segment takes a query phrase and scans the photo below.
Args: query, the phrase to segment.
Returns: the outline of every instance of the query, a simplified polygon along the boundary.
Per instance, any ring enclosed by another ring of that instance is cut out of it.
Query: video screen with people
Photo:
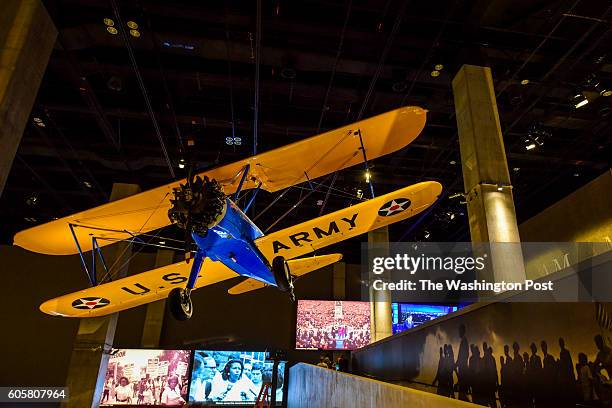
[[[457,306],[426,305],[422,304],[392,303],[392,330],[394,334],[413,328],[434,319],[453,312],[457,310]]]
[[[100,406],[131,405],[148,405],[181,406],[186,402],[191,353],[191,350],[156,350],[134,349],[120,349],[111,354],[105,375],[103,392],[100,402]]]
[[[204,402],[208,404],[230,405],[257,401],[264,384],[272,382],[273,370],[273,361],[266,359],[267,352],[247,351],[233,351],[195,350],[189,397],[189,402]],[[276,405],[281,405],[283,400],[283,392],[285,381],[285,361],[280,361],[278,367],[276,394]],[[271,397],[270,389],[267,396]],[[264,397],[262,392],[260,400]]]
[[[370,343],[370,303],[353,301],[327,301],[299,300],[297,310],[296,349],[352,350],[360,348]]]

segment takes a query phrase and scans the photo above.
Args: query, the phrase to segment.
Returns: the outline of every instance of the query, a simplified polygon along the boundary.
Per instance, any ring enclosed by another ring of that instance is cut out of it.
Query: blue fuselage
[[[206,257],[214,261],[220,262],[240,275],[246,276],[276,286],[276,283],[267,260],[253,243],[255,239],[264,235],[261,231],[230,199],[226,198],[227,202],[226,212],[221,221],[215,226],[209,229],[204,237],[192,231],[192,236],[198,247],[198,257],[196,254],[196,262]]]

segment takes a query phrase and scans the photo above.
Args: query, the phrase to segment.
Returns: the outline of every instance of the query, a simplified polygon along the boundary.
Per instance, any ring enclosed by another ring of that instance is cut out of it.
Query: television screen
[[[190,370],[190,364],[191,350],[155,350],[133,349],[120,349],[110,356],[105,378],[103,392],[100,403],[101,406],[125,405],[183,405],[187,397],[188,374]]]
[[[426,322],[458,310],[456,306],[424,305],[422,304],[392,303],[392,326],[393,334],[416,327]]]
[[[296,349],[303,349],[350,350],[362,347],[370,343],[370,302],[344,301],[326,301],[298,300],[297,312]]]
[[[205,402],[209,404],[230,405],[256,401],[264,383],[272,382],[273,362],[266,360],[267,352],[253,351],[235,351],[195,350],[193,370],[191,380],[189,398],[189,402]],[[276,404],[281,406],[283,399],[283,392],[285,381],[285,362],[279,362],[276,395]]]

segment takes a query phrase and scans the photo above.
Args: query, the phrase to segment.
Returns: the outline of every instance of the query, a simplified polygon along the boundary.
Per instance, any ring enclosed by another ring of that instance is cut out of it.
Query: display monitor
[[[458,310],[456,306],[431,305],[402,303],[392,303],[392,326],[393,334],[416,327],[426,322]]]
[[[273,368],[273,361],[267,359],[267,353],[259,351],[229,351],[207,350],[195,350],[189,397],[189,402],[203,402],[209,405],[213,404],[224,405],[239,405],[256,401],[264,384],[272,382]],[[276,395],[276,405],[282,405],[285,380],[285,368],[286,362],[280,361],[278,367]]]
[[[297,308],[296,349],[354,350],[370,343],[370,303],[353,301],[329,301],[299,300]]]
[[[103,392],[100,402],[100,406],[129,405],[149,405],[182,406],[186,401],[187,396],[188,374],[190,372],[191,350],[156,350],[134,349],[118,349],[111,354],[105,375]]]

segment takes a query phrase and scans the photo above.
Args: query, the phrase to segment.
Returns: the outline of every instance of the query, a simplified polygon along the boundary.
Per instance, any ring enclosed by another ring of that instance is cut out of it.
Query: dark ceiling
[[[10,243],[15,231],[107,201],[113,182],[139,183],[144,189],[164,184],[185,174],[178,166],[188,139],[196,140],[195,164],[204,169],[252,155],[255,120],[258,116],[257,148],[260,152],[404,105],[418,105],[429,110],[427,127],[415,142],[398,153],[373,161],[373,181],[378,194],[424,180],[440,180],[449,195],[463,190],[451,81],[462,63],[485,64],[492,68],[519,220],[525,220],[610,168],[611,146],[611,98],[598,93],[612,84],[611,2],[606,0],[382,1],[262,0],[258,15],[257,1],[74,0],[47,0],[43,1],[60,32],[0,205],[3,243]],[[280,228],[318,215],[329,190],[325,211],[332,211],[356,202],[357,189],[367,193],[362,167],[339,172],[331,190],[323,187],[309,195],[307,185],[294,188],[256,221],[264,230],[302,198],[302,205],[273,227]],[[464,206],[447,195],[425,216],[390,227],[392,240],[421,240],[428,231],[429,239],[441,241],[469,240]],[[263,192],[257,198],[254,214],[258,214],[277,196]],[[583,91],[590,103],[576,110],[569,97]],[[139,38],[122,32],[129,20],[138,24]],[[545,143],[530,151],[524,148],[528,134]],[[158,125],[157,132],[141,90],[139,75]],[[111,18],[119,34],[109,33],[103,19]],[[241,146],[226,145],[226,137],[241,137]],[[437,64],[444,65],[436,78],[431,74]],[[261,36],[257,35],[257,15],[261,20]],[[115,1],[122,20],[112,10]],[[179,234],[171,228],[162,234]],[[162,150],[167,150],[171,170]]]

